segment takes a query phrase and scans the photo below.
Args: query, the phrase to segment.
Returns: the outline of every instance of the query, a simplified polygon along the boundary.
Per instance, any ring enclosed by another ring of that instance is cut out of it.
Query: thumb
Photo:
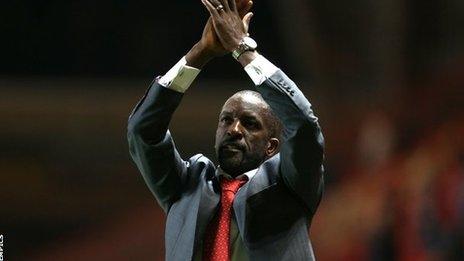
[[[248,33],[249,27],[250,22],[252,17],[253,17],[253,13],[251,12],[247,13],[243,18],[242,21],[246,32]]]

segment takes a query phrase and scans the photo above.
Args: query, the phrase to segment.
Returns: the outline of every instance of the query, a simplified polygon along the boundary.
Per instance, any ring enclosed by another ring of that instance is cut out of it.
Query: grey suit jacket
[[[256,175],[239,190],[234,201],[233,207],[240,235],[247,249],[250,260],[315,260],[308,233],[312,218],[320,201],[323,189],[323,138],[320,127],[308,101],[299,89],[280,69],[257,89],[284,124],[283,142],[279,153],[262,164],[259,168]],[[216,177],[216,166],[205,156],[198,154],[185,161],[179,155],[168,129],[169,122],[183,95],[161,86],[154,81],[129,118],[128,127],[128,139],[131,156],[141,173],[148,186],[167,215],[167,221],[165,234],[166,252],[166,260],[192,260],[194,253],[201,249],[206,228],[218,206],[220,193]]]

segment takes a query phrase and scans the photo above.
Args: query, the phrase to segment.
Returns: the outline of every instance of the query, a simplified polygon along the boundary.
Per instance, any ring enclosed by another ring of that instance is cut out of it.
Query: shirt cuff
[[[183,93],[187,90],[200,72],[200,70],[196,68],[187,65],[186,66],[187,62],[184,56],[176,65],[175,65],[163,76],[158,80],[158,83],[163,86],[170,89]]]
[[[264,82],[279,70],[279,68],[277,67],[261,55],[258,55],[254,60],[244,67],[244,69],[252,80],[256,86],[260,85]]]

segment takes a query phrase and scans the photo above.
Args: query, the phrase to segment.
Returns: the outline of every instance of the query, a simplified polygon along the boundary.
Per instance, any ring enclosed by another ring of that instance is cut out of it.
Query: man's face
[[[224,105],[220,114],[218,126],[216,134],[215,148],[219,163],[222,169],[227,173],[233,176],[237,176],[257,167],[269,156],[274,153],[277,148],[272,148],[272,142],[270,143],[271,138],[269,137],[267,112],[268,108],[266,104],[259,98],[248,94],[239,94],[231,97]]]

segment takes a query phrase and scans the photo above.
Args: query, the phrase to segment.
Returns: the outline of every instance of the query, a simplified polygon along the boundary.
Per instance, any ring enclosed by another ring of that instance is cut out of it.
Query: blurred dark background
[[[427,1],[359,1],[255,0],[251,34],[257,41],[261,52],[294,79],[313,104],[326,136],[327,191],[312,224],[311,235],[317,257],[321,260],[463,260],[464,254],[464,2],[460,0]],[[181,58],[200,37],[207,15],[200,1],[3,1],[0,5],[0,112],[2,116],[0,136],[0,232],[4,237],[4,255],[7,260],[164,260],[164,216],[129,158],[126,140],[126,124],[128,115],[153,78],[164,73]],[[184,159],[200,152],[214,159],[213,145],[217,114],[226,98],[238,90],[253,87],[247,75],[229,56],[213,61],[206,67],[186,95],[170,126]]]

